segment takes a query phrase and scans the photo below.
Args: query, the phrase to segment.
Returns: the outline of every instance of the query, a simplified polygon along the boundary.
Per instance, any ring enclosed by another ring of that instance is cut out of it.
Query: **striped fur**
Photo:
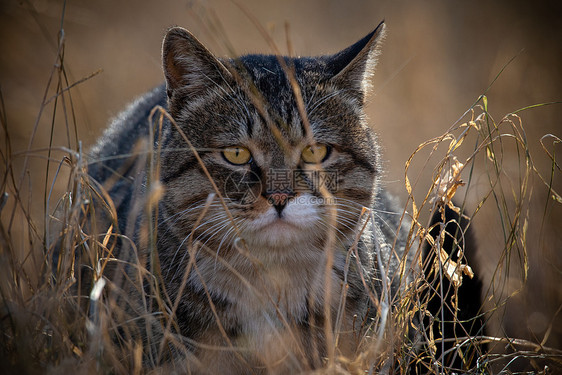
[[[382,25],[354,45],[334,55],[311,58],[291,58],[263,55],[249,55],[234,59],[217,59],[184,28],[170,29],[163,44],[163,60],[166,85],[156,89],[116,121],[92,151],[90,176],[106,186],[117,203],[120,230],[136,240],[141,262],[150,260],[143,230],[148,221],[140,207],[148,195],[146,171],[134,172],[112,156],[130,152],[136,141],[149,133],[146,117],[153,105],[163,104],[175,122],[164,121],[163,136],[154,142],[164,193],[158,205],[156,246],[164,289],[171,305],[177,304],[173,334],[188,349],[177,363],[190,371],[216,373],[292,373],[320,367],[332,348],[331,335],[340,335],[337,352],[353,354],[375,310],[368,295],[381,296],[383,289],[380,271],[382,264],[388,280],[397,280],[398,260],[403,255],[405,232],[399,230],[399,220],[393,200],[379,186],[380,173],[379,150],[362,108],[384,30]],[[330,154],[319,166],[302,163],[301,151],[310,144],[329,144]],[[252,162],[242,165],[230,164],[221,153],[225,147],[243,146],[252,152]],[[272,204],[272,194],[286,194],[291,198],[284,206]],[[293,179],[300,173],[300,190],[286,183],[287,173]],[[363,208],[373,209],[375,221],[371,222]],[[107,182],[116,175],[108,170],[120,172],[117,184]],[[391,257],[396,231],[400,234]],[[392,294],[398,290],[398,282],[392,283]],[[377,248],[382,252],[382,259],[377,259]],[[194,148],[187,144],[182,132]],[[195,150],[203,164],[197,161]]]

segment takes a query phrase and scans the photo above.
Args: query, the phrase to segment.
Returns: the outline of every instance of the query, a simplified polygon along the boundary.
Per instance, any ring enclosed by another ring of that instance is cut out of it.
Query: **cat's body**
[[[375,137],[367,122],[363,109],[368,82],[376,60],[377,47],[384,31],[384,24],[352,46],[335,55],[312,58],[281,58],[274,56],[251,55],[232,60],[216,59],[187,30],[171,28],[164,42],[163,55],[166,84],[145,95],[118,118],[91,151],[89,175],[108,190],[115,203],[120,231],[135,241],[135,248],[122,239],[115,254],[119,259],[134,260],[151,269],[159,263],[163,295],[167,296],[175,323],[171,330],[187,350],[183,358],[189,371],[219,373],[292,372],[321,367],[334,352],[351,355],[358,349],[374,318],[376,323],[412,277],[411,254],[405,254],[408,223],[392,197],[381,189],[379,152]],[[175,124],[164,117],[161,133],[158,125],[159,111],[154,115],[155,135],[150,146],[155,154],[128,161],[136,143],[150,134],[148,116],[157,104],[169,112]],[[153,190],[154,186],[163,186],[163,194],[155,203]]]

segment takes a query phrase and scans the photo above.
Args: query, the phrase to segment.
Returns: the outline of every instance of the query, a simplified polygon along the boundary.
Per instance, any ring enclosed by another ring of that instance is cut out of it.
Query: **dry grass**
[[[138,317],[143,317],[145,324],[159,326],[171,355],[187,351],[175,333],[174,303],[166,298],[156,262],[147,263],[142,257],[117,261],[111,257],[118,240],[127,243],[134,249],[134,241],[117,233],[115,208],[105,186],[99,186],[87,176],[88,164],[78,138],[72,100],[72,88],[94,76],[70,83],[65,72],[64,49],[65,38],[61,32],[57,55],[37,117],[36,129],[40,119],[51,113],[51,135],[62,126],[66,129],[67,143],[64,147],[55,146],[52,138],[47,150],[33,150],[33,134],[26,152],[14,152],[11,148],[10,131],[3,100],[0,115],[3,135],[2,154],[0,260],[0,369],[7,373],[64,373],[69,370],[82,373],[166,373],[171,365],[166,363],[167,353],[161,337],[146,337],[147,327],[137,324]],[[534,106],[515,111],[496,121],[491,113],[486,96],[482,95],[470,109],[444,134],[421,144],[406,164],[405,182],[409,198],[404,213],[413,219],[408,248],[421,261],[419,243],[428,238],[431,223],[425,217],[446,205],[464,207],[469,207],[471,221],[486,207],[492,207],[501,225],[498,229],[505,245],[496,264],[492,265],[491,277],[485,279],[485,320],[502,319],[502,308],[522,287],[528,275],[530,203],[538,190],[547,196],[544,218],[550,205],[562,204],[562,199],[552,184],[561,169],[555,153],[561,139],[547,133],[540,141],[552,166],[549,175],[543,175],[534,164],[520,113],[535,110]],[[435,349],[443,342],[412,323],[418,313],[424,314],[435,284],[416,273],[416,280],[391,302],[398,306],[392,310],[387,308],[391,301],[378,301],[381,313],[363,340],[362,350],[353,357],[339,357],[333,349],[321,373],[404,373],[413,364],[432,373],[451,373],[443,356],[435,356]],[[548,334],[537,342],[501,335],[455,338],[455,350],[465,354],[478,343],[487,343],[491,351],[478,353],[478,365],[465,371],[469,373],[497,373],[515,366],[539,373],[549,373],[546,366],[555,371],[562,369],[562,351],[545,346]],[[471,272],[464,261],[456,263],[446,257],[437,256],[433,276],[447,278],[456,286]],[[45,163],[45,176],[30,176],[28,163],[29,158],[42,158]],[[417,353],[405,331],[417,330],[429,350]],[[147,211],[153,212],[159,197],[159,184],[155,179]],[[123,279],[106,279],[111,263],[123,268]],[[140,292],[151,304],[139,305],[128,297]],[[431,185],[424,186],[422,176],[426,168],[432,171]],[[65,187],[66,194],[62,198],[51,195],[56,185]],[[146,242],[153,243],[153,223],[146,226]],[[151,150],[137,149],[151,163],[156,159]],[[519,156],[517,160],[504,160],[508,152]],[[43,195],[35,187],[38,180],[43,188]],[[157,162],[150,167],[157,176]],[[433,248],[440,256],[438,240]]]

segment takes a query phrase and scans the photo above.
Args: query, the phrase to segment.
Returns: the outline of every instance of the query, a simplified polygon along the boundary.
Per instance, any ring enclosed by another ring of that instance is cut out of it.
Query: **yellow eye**
[[[222,154],[227,161],[233,164],[238,165],[242,165],[248,163],[251,159],[251,155],[250,151],[246,148],[237,146],[227,148],[223,149]]]
[[[314,145],[310,145],[305,147],[301,154],[302,160],[306,163],[320,163],[325,160],[328,154],[329,149],[327,145],[321,144]]]

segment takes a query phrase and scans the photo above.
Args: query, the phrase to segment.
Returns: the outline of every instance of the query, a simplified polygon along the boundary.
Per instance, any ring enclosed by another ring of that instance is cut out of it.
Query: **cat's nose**
[[[268,201],[276,210],[279,216],[281,216],[283,210],[286,206],[290,199],[295,196],[295,192],[284,192],[276,191],[274,192],[269,192],[263,195]]]

